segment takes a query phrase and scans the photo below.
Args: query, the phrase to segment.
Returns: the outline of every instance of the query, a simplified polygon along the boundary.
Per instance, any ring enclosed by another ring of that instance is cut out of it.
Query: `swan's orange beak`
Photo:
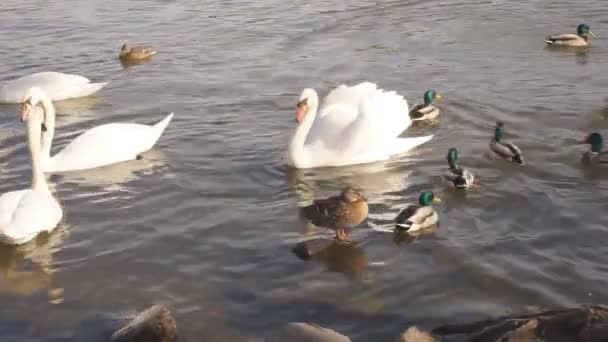
[[[28,116],[31,111],[32,107],[28,100],[21,104],[20,111],[20,118],[21,122],[25,122],[27,120]]]
[[[296,119],[298,123],[302,122],[308,110],[308,108],[307,99],[302,99],[304,100],[299,101],[297,105],[296,112]]]

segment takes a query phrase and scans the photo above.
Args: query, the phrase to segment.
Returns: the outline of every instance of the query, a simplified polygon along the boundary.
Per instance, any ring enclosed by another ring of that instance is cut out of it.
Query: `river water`
[[[97,81],[112,81],[94,97],[57,103],[58,127],[55,151],[90,126],[114,121],[155,122],[171,111],[176,116],[155,147],[139,160],[90,171],[54,175],[50,178],[66,214],[58,230],[21,248],[0,247],[0,341],[105,341],[115,322],[156,302],[173,309],[184,341],[262,341],[289,321],[308,321],[340,331],[356,341],[390,341],[412,323],[427,328],[442,323],[530,310],[606,302],[608,298],[608,219],[605,215],[608,173],[583,169],[579,159],[585,147],[574,144],[592,130],[608,132],[608,44],[601,38],[587,51],[557,51],[544,48],[544,35],[572,31],[584,21],[600,36],[608,37],[608,8],[603,0],[560,1],[433,1],[235,1],[155,0],[124,1],[3,0],[0,6],[0,81],[39,71],[51,70],[80,74]],[[390,162],[340,168],[296,171],[285,166],[284,153],[295,126],[294,109],[301,89],[314,86],[323,95],[339,84],[371,81],[404,94],[411,106],[421,100],[423,92],[431,87],[442,93],[440,123],[410,128],[414,134],[436,134],[430,143]],[[331,244],[331,230],[307,230],[298,218],[298,206],[336,193],[347,184],[361,189],[370,201],[370,219],[353,233],[353,245]],[[26,187],[30,178],[24,127],[17,119],[15,106],[0,106],[0,193]],[[428,188],[444,200],[437,208],[441,221],[436,231],[411,239],[377,231],[389,227],[398,211]],[[441,181],[448,147],[458,147],[461,161],[479,177],[479,188],[464,194],[449,190]],[[504,121],[506,137],[522,147],[529,163],[522,167],[489,159],[486,153],[496,120]],[[149,62],[125,68],[116,59],[122,41],[150,44],[160,52]],[[306,239],[321,250],[310,260],[300,260],[291,249]]]

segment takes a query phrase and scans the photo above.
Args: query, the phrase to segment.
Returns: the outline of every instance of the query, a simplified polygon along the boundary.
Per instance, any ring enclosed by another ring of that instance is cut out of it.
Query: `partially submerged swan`
[[[29,89],[33,87],[38,87],[42,89],[52,101],[57,101],[69,99],[89,96],[95,93],[105,86],[109,82],[93,83],[87,78],[78,75],[55,72],[39,72],[11,80],[6,82],[0,86],[0,103],[20,103],[23,99]]]

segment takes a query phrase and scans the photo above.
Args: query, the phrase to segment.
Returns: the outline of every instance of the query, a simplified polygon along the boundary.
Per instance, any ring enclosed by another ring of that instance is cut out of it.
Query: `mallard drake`
[[[549,342],[566,341],[589,342],[608,341],[608,307],[600,305],[546,311],[525,315],[516,315],[484,320],[468,323],[439,326],[432,330],[432,334],[442,336],[464,334],[468,335],[467,341],[487,342],[504,341],[544,341]]]
[[[608,164],[608,151],[602,151],[603,147],[603,138],[601,134],[595,132],[588,135],[586,139],[581,142],[583,144],[587,144],[591,145],[590,151],[584,152],[582,159],[583,163],[591,165]]]
[[[589,26],[585,24],[580,24],[577,28],[577,34],[563,34],[550,36],[545,39],[545,42],[551,45],[562,46],[579,47],[588,46],[590,42],[589,35],[598,38],[596,34],[591,31]]]
[[[440,110],[432,104],[434,99],[441,99],[441,95],[437,93],[433,90],[427,90],[424,94],[424,103],[415,105],[410,111],[409,113],[411,120],[415,121],[424,120],[432,120],[436,118],[439,114]]]
[[[437,223],[438,219],[438,215],[431,205],[432,202],[440,202],[439,198],[435,196],[433,192],[429,191],[423,191],[419,197],[419,204],[415,205],[410,205],[401,211],[395,220],[397,230],[411,232],[427,228]]]
[[[368,214],[368,206],[366,198],[360,193],[349,187],[342,191],[340,195],[314,201],[313,204],[301,209],[301,215],[313,224],[317,226],[329,228],[336,231],[336,239],[343,240],[348,236],[346,229],[356,226],[365,220]]]
[[[494,136],[490,143],[490,149],[493,154],[503,159],[512,161],[517,163],[523,166],[525,163],[523,154],[520,148],[510,142],[502,141],[503,133],[503,128],[504,126],[502,122],[497,122],[495,130]]]
[[[474,175],[468,170],[459,166],[457,162],[458,156],[458,151],[454,148],[450,148],[446,158],[448,162],[449,168],[448,174],[445,176],[446,180],[450,182],[455,188],[460,189],[464,189],[468,188],[473,185],[474,179]]]
[[[126,42],[121,47],[120,55],[119,53],[119,59],[123,61],[134,61],[147,59],[156,54],[155,50],[149,47],[138,46],[134,47],[129,47]]]

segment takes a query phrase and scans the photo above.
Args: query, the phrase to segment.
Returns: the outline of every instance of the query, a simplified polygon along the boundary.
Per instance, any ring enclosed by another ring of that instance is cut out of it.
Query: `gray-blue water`
[[[531,307],[549,308],[606,302],[608,281],[607,171],[588,172],[579,163],[584,147],[574,144],[592,130],[607,132],[608,42],[600,38],[585,52],[546,50],[542,39],[548,34],[572,31],[584,21],[600,36],[608,37],[608,8],[603,0],[567,1],[293,1],[45,0],[3,0],[0,6],[0,81],[39,71],[50,70],[80,74],[97,81],[112,81],[96,97],[59,103],[57,150],[81,131],[98,124],[116,121],[155,122],[170,110],[177,115],[153,150],[140,160],[95,170],[51,177],[66,216],[57,232],[23,248],[0,248],[0,341],[103,341],[113,321],[158,302],[174,310],[182,337],[188,341],[247,341],[255,337],[263,339],[289,321],[310,321],[339,331],[358,341],[389,341],[413,323],[427,328],[439,323],[525,311]],[[323,95],[339,84],[368,80],[402,93],[413,106],[430,87],[442,92],[440,124],[411,129],[418,134],[437,134],[429,144],[388,163],[333,169],[294,171],[285,166],[283,155],[294,128],[294,107],[301,89],[314,86]],[[370,219],[353,233],[354,246],[330,246],[311,261],[301,261],[290,249],[305,239],[331,238],[331,230],[305,231],[296,209],[311,199],[335,195],[345,184],[361,188],[370,201]],[[30,178],[24,126],[17,119],[15,106],[1,106],[0,111],[0,193],[27,187]],[[391,219],[424,189],[433,189],[442,199],[439,229],[410,242],[371,229],[376,226],[390,226]],[[446,189],[438,177],[446,170],[445,153],[452,146],[459,148],[461,162],[477,174],[481,187],[464,195]],[[505,122],[505,135],[523,149],[529,162],[524,168],[493,161],[485,155],[496,119]],[[159,52],[150,62],[125,69],[116,59],[121,42],[152,44]]]

